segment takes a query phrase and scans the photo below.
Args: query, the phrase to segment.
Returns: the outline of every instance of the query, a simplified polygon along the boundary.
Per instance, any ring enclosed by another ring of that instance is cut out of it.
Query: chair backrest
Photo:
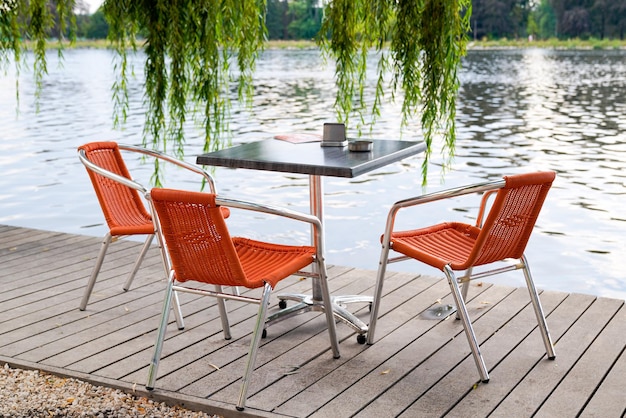
[[[555,177],[555,172],[536,172],[504,177],[505,185],[498,191],[493,204],[476,240],[476,244],[468,260],[462,268],[487,264],[508,258],[521,258],[524,252],[532,231],[545,199]]]
[[[99,202],[112,235],[126,235],[142,233],[149,234],[153,233],[151,217],[144,204],[138,191],[95,172],[87,167],[87,171],[96,193]],[[118,146],[116,142],[93,142],[80,146],[78,149],[83,151],[89,161],[106,170],[132,180]],[[141,226],[140,231],[137,226]]]
[[[216,205],[216,195],[210,193],[154,188],[151,192],[151,201],[158,219],[158,227],[165,242],[176,280],[180,282],[191,280],[207,283],[229,286],[246,286],[248,283],[232,240],[225,222],[222,208]]]

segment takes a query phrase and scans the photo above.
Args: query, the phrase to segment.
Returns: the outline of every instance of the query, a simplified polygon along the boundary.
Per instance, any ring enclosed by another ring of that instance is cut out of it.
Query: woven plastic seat
[[[524,252],[545,199],[555,177],[555,172],[536,172],[510,176],[505,176],[503,180],[478,184],[416,197],[397,202],[391,207],[382,241],[382,249],[368,333],[367,343],[373,344],[385,273],[388,263],[408,259],[414,259],[443,271],[448,280],[457,308],[457,317],[462,320],[467,338],[482,381],[487,383],[489,376],[465,304],[470,280],[522,268],[524,274],[541,332],[548,358],[555,359],[555,353],[537,291],[533,282]],[[426,203],[485,191],[475,225],[458,222],[447,222],[423,228],[405,231],[393,231],[395,219],[399,210]],[[492,264],[501,261],[513,261],[504,267],[492,267]],[[487,270],[472,275],[473,267],[486,266]],[[402,254],[401,258],[389,259],[389,250]],[[456,278],[454,271],[466,270],[464,277]],[[489,200],[495,194],[495,198],[488,211]],[[484,222],[482,217],[488,212]],[[463,285],[460,290],[459,283]]]

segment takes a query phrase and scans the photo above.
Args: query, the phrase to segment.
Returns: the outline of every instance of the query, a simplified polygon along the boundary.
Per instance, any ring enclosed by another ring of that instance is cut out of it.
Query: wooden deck
[[[228,302],[233,338],[225,342],[213,299],[181,294],[186,327],[182,332],[172,323],[168,329],[156,390],[147,394],[144,385],[155,336],[164,285],[161,262],[156,249],[151,250],[130,291],[124,293],[121,288],[141,243],[120,240],[112,245],[86,312],[77,309],[101,239],[0,225],[0,362],[23,368],[33,368],[85,380],[228,417],[301,417],[532,416],[590,416],[617,417],[625,415],[624,382],[626,378],[626,309],[623,301],[580,294],[546,291],[540,294],[557,352],[556,361],[547,360],[526,289],[479,284],[472,286],[468,305],[491,377],[490,384],[477,384],[478,376],[460,321],[427,319],[422,313],[438,302],[451,303],[449,288],[442,278],[397,273],[388,275],[377,333],[377,343],[371,346],[357,344],[353,331],[339,323],[341,359],[332,359],[323,315],[319,313],[302,314],[271,326],[259,352],[245,412],[234,410],[257,306]],[[372,293],[376,272],[333,266],[329,268],[331,292],[338,294]],[[310,280],[295,278],[286,280],[277,291],[309,291]],[[348,307],[367,320],[367,306]],[[277,308],[275,298],[270,312]]]

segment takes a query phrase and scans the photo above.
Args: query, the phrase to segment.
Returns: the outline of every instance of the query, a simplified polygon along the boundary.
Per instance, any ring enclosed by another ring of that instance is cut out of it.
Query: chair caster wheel
[[[358,334],[357,337],[357,342],[362,345],[366,343],[367,339],[365,335],[363,334]]]
[[[262,334],[262,336],[261,336],[263,339],[267,337],[267,329],[263,329]]]
[[[287,303],[286,300],[280,300],[278,305],[280,309],[285,309],[287,307]]]

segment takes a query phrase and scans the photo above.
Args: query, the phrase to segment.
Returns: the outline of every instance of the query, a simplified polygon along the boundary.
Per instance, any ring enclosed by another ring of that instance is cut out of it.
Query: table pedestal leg
[[[294,301],[296,303],[270,315],[267,319],[267,325],[290,317],[302,313],[314,311],[324,312],[323,300],[316,300],[312,295],[298,294],[291,294],[290,293],[277,295],[281,301]],[[371,304],[373,299],[369,296],[355,295],[347,296],[331,296],[334,317],[339,321],[351,327],[359,334],[364,335],[368,329],[367,325],[343,306],[345,303],[356,303],[358,302]]]
[[[293,301],[297,303],[285,308],[269,316],[267,320],[267,325],[298,314],[313,311],[324,311],[324,307],[319,276],[314,276],[318,273],[314,264],[312,284],[312,295],[298,294],[281,294],[277,297],[282,301]],[[352,328],[363,337],[368,329],[367,325],[345,308],[344,305],[350,303],[367,303],[371,305],[373,298],[370,296],[358,295],[343,295],[339,296],[331,296],[334,317]],[[310,204],[311,212],[323,222],[323,195],[322,184],[320,176],[315,176],[311,175],[309,184],[310,190]],[[318,243],[314,241],[313,244],[317,246],[321,244],[323,249],[325,243]],[[316,234],[314,230],[310,233],[315,241]],[[359,338],[359,340],[365,342],[365,338]]]

